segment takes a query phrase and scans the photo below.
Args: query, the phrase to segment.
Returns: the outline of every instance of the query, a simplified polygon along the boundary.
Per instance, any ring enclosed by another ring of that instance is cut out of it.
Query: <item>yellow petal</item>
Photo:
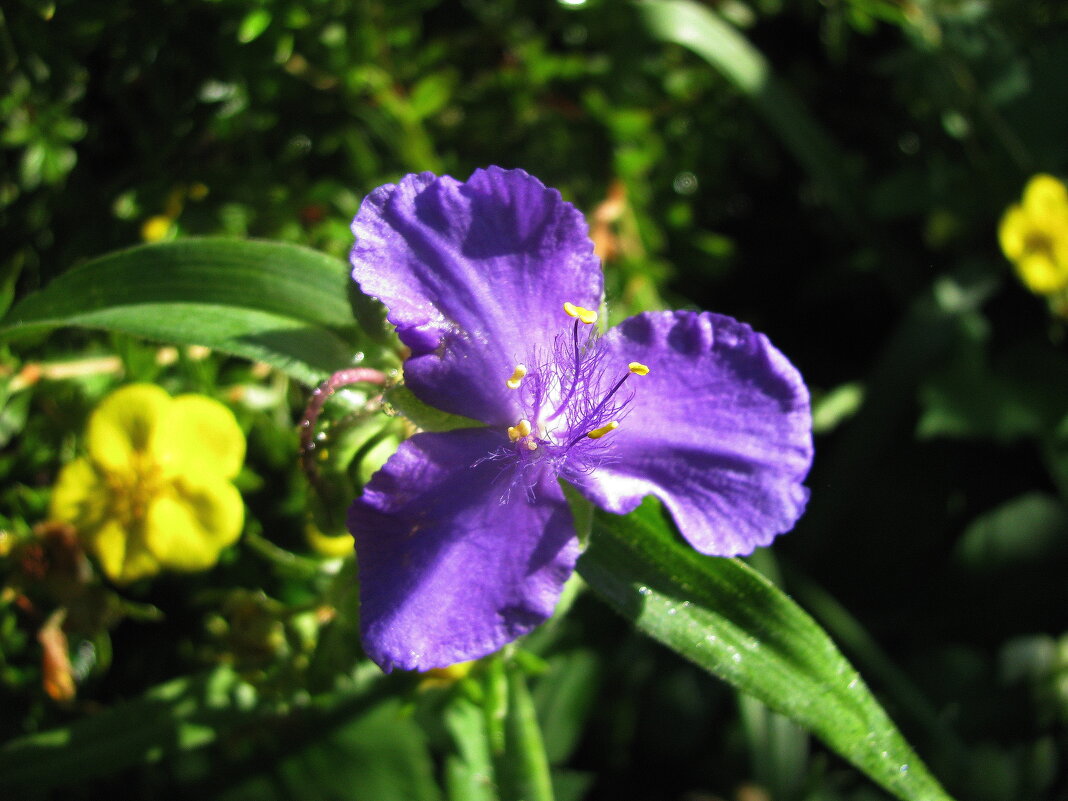
[[[323,534],[313,523],[308,523],[305,528],[305,532],[307,540],[312,549],[322,556],[330,558],[345,558],[354,556],[354,539],[351,534],[329,535]]]
[[[159,562],[149,553],[139,532],[135,530],[127,531],[118,520],[112,518],[107,520],[98,528],[85,534],[84,538],[88,548],[96,557],[105,573],[116,583],[125,583],[157,573],[160,568]]]
[[[173,219],[165,215],[157,215],[147,219],[143,224],[141,230],[141,235],[144,241],[150,243],[158,242],[171,237],[173,233]]]
[[[109,487],[88,459],[80,458],[69,463],[60,471],[52,493],[50,508],[50,516],[54,519],[70,523],[80,530],[86,530],[98,527],[102,522],[107,510],[109,498]]]
[[[232,412],[224,405],[206,396],[189,394],[175,397],[167,412],[165,424],[157,427],[151,446],[155,460],[163,467],[166,474],[186,476],[198,481],[198,476],[232,478],[239,472],[244,460],[246,443],[245,438]]]
[[[128,473],[131,469],[135,453],[145,453],[150,441],[171,404],[171,397],[161,388],[152,384],[133,384],[121,388],[106,396],[90,416],[86,438],[87,449],[90,457],[97,465],[117,473]]]
[[[191,571],[207,569],[215,563],[222,549],[236,541],[240,535],[244,520],[244,508],[240,494],[234,486],[224,479],[192,486],[184,481],[175,481],[172,491],[157,496],[149,506],[145,522],[145,540],[148,548],[161,564],[168,568]]]
[[[1050,294],[1058,291],[1068,286],[1068,263],[1059,265],[1045,252],[1038,252],[1023,255],[1016,263],[1017,270],[1022,280],[1028,288],[1037,294]]]
[[[1024,190],[1023,199],[1023,205],[1029,214],[1038,217],[1043,217],[1053,214],[1068,214],[1068,190],[1061,181],[1047,174],[1038,174],[1031,178]]]
[[[453,685],[470,674],[474,666],[478,664],[477,660],[456,663],[442,668],[434,668],[425,672],[416,689],[423,691],[433,688],[443,688]]]
[[[999,241],[1004,254],[1011,261],[1017,260],[1024,252],[1026,244],[1027,233],[1030,227],[1027,216],[1019,205],[1012,205],[1005,213],[1001,219],[998,231]]]

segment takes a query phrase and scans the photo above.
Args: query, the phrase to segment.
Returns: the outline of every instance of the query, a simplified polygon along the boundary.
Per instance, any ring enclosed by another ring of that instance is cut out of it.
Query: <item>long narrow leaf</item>
[[[305,706],[282,712],[270,700],[264,700],[231,667],[223,666],[204,674],[178,678],[152,688],[143,695],[61,727],[12,739],[0,747],[0,798],[19,798],[19,791],[43,793],[54,788],[81,784],[142,764],[161,761],[180,752],[205,748],[234,730],[256,726],[263,730],[285,730],[289,748],[301,746],[307,737],[316,737],[388,699],[394,691],[378,676],[360,686],[313,696]]]
[[[127,333],[179,344],[198,344],[271,364],[310,384],[350,363],[356,349],[355,324],[347,298],[350,281],[346,263],[309,249],[285,243],[218,239],[190,239],[129,249],[95,259],[63,275],[41,291],[22,299],[0,323],[0,336],[8,337],[64,326],[76,326]]]
[[[512,790],[514,798],[526,801],[553,801],[553,790],[543,737],[533,702],[521,667],[513,663],[506,666],[508,687],[508,709],[506,723],[506,759],[502,761],[508,775],[502,783]]]
[[[628,517],[597,514],[590,546],[579,562],[579,572],[602,598],[645,633],[808,729],[887,790],[908,801],[944,801],[949,798],[893,724],[860,677],[820,627],[800,607],[758,573],[739,560],[703,557],[678,539],[654,502],[649,501]]]
[[[835,209],[841,220],[855,229],[859,228],[856,193],[842,166],[842,150],[787,87],[775,75],[761,52],[751,44],[745,36],[709,8],[689,0],[643,0],[636,4],[647,30],[658,39],[686,47],[706,61],[750,100],[774,132],[822,190],[829,205]]]

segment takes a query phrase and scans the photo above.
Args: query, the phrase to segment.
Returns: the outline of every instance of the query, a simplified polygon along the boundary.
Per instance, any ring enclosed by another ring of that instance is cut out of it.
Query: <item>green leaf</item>
[[[548,661],[548,671],[531,689],[542,727],[547,759],[552,766],[564,764],[577,748],[597,703],[601,668],[596,652],[585,647],[552,654]]]
[[[243,19],[238,29],[237,38],[240,43],[247,44],[258,38],[270,25],[272,18],[271,12],[264,8],[259,8],[249,12]]]
[[[456,753],[447,755],[445,763],[445,780],[449,801],[498,801],[493,778],[493,765],[490,753],[483,711],[476,703],[457,693],[450,701],[443,714],[443,723],[455,745]]]
[[[924,411],[916,429],[920,437],[989,438],[1002,442],[1011,442],[1028,436],[1039,436],[1054,430],[1064,411],[1064,399],[1068,393],[1068,368],[1061,354],[1045,346],[1030,345],[1011,348],[993,358],[988,356],[986,321],[975,317],[972,330],[964,329],[951,362],[943,369],[931,375],[919,390]]]
[[[769,710],[767,706],[749,695],[742,693],[738,697],[739,709],[742,727],[747,743],[755,781],[767,789],[772,798],[801,798],[807,775],[809,737],[805,731],[785,717]]]
[[[1063,505],[1054,497],[1038,492],[1028,492],[1010,500],[980,516],[969,525],[957,545],[955,556],[958,561],[979,572],[987,574],[1015,569],[1044,560],[1051,559],[1064,550],[1068,532],[1068,516]]]
[[[392,699],[352,717],[333,729],[322,731],[302,747],[283,748],[280,753],[265,753],[250,761],[248,778],[218,794],[217,801],[321,801],[325,799],[345,799],[349,801],[440,801],[441,794],[434,780],[432,760],[423,731],[411,716],[405,712],[399,699]]]
[[[337,691],[315,695],[299,707],[285,708],[259,696],[257,690],[226,665],[204,674],[176,679],[152,688],[141,697],[79,719],[69,725],[13,739],[0,747],[0,797],[23,797],[23,793],[7,793],[12,790],[40,793],[59,787],[78,785],[137,766],[175,757],[181,753],[203,748],[226,738],[239,739],[256,730],[262,737],[278,732],[280,747],[291,754],[305,742],[305,736],[316,738],[377,708],[394,706],[389,697],[395,692],[378,672]],[[434,800],[437,792],[412,793],[400,797]],[[381,729],[363,738],[370,741],[382,739]],[[426,787],[421,775],[411,777]],[[412,751],[406,744],[396,751]],[[258,746],[265,749],[265,739]]]
[[[11,257],[0,263],[0,314],[7,311],[14,299],[16,284],[23,268],[26,254],[24,250],[17,252]]]
[[[691,0],[644,0],[636,5],[647,30],[657,39],[686,47],[706,61],[746,96],[822,191],[842,221],[859,230],[857,211],[860,206],[855,188],[843,168],[843,150],[811,115],[787,86],[778,80],[761,52],[740,32],[712,10]]]
[[[384,393],[384,401],[422,430],[438,432],[466,428],[484,428],[484,423],[465,417],[448,413],[427,405],[420,400],[402,383],[391,387]]]
[[[498,774],[498,782],[506,789],[503,794],[505,801],[553,801],[553,790],[543,737],[533,701],[529,692],[522,667],[513,661],[507,665],[508,701],[505,734],[505,759],[501,760],[502,775]]]
[[[62,326],[74,326],[120,332],[172,343],[204,345],[231,354],[269,363],[306,383],[315,384],[333,372],[350,365],[357,349],[355,325],[347,294],[351,281],[346,263],[300,246],[271,242],[222,239],[189,239],[138,247],[97,258],[57,278],[44,289],[21,300],[0,323],[0,337],[11,337]]]
[[[213,741],[230,721],[240,720],[257,705],[256,691],[229,668],[220,668],[203,676],[181,678],[153,688],[141,698],[118,706],[92,717],[86,717],[68,726],[34,734],[11,741],[0,748],[0,788],[30,788],[39,792],[113,773],[136,764],[157,761],[174,752],[202,747]]]
[[[431,73],[420,80],[413,86],[409,96],[409,101],[413,111],[421,120],[431,116],[444,108],[449,101],[457,80],[454,75],[448,72]]]
[[[552,783],[543,739],[534,704],[527,687],[523,666],[516,660],[499,655],[483,662],[481,705],[488,752],[492,762],[497,794],[501,801],[553,801]]]
[[[738,559],[712,558],[696,553],[677,537],[654,501],[648,499],[635,513],[624,517],[597,513],[590,547],[579,561],[578,571],[599,595],[643,632],[807,729],[889,791],[908,801],[944,801],[949,798],[884,712],[854,668],[845,659],[825,632],[796,604],[760,574]]]

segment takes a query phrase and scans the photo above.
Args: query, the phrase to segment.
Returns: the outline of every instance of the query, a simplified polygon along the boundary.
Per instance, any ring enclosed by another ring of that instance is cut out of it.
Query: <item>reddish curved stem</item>
[[[317,476],[317,469],[311,455],[315,448],[314,436],[315,424],[327,400],[340,388],[359,383],[363,383],[384,386],[388,379],[385,373],[372,368],[356,367],[336,372],[313,391],[311,398],[304,412],[300,425],[300,455],[302,467],[309,478],[314,481]]]

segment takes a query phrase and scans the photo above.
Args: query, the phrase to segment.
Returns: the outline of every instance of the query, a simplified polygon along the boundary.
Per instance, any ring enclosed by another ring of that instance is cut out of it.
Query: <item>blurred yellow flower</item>
[[[321,556],[329,558],[344,558],[353,557],[355,553],[353,536],[347,533],[335,535],[324,534],[313,523],[307,522],[305,529],[305,534],[310,547]]]
[[[62,468],[52,494],[51,517],[72,524],[110,579],[124,583],[168,569],[192,571],[208,569],[216,562],[221,551],[238,539],[245,519],[241,495],[230,480],[239,472],[245,456],[245,438],[230,410],[211,398],[190,394],[171,397],[164,389],[150,384],[133,384],[109,394],[91,414],[86,431],[86,455]]]
[[[417,689],[424,690],[435,688],[447,688],[467,677],[479,660],[469,660],[441,668],[433,668],[424,673]]]
[[[1050,295],[1068,288],[1068,191],[1061,181],[1049,175],[1039,174],[1032,177],[1025,188],[1021,204],[1015,204],[1007,209],[1000,222],[999,239],[1004,254],[1012,262],[1025,285],[1037,294]]]
[[[143,224],[141,230],[142,239],[147,243],[154,243],[162,241],[171,237],[174,231],[174,222],[173,218],[165,215],[157,215],[147,219]]]

